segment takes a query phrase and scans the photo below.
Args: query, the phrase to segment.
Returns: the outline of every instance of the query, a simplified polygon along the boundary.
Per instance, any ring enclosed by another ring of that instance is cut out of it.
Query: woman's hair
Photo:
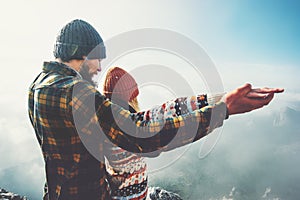
[[[130,101],[128,102],[131,107],[137,112],[138,112],[140,111],[139,104],[136,96],[135,98],[134,98]]]

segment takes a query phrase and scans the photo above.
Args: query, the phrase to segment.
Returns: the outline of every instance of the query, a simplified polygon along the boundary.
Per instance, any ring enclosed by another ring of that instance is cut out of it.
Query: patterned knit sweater
[[[147,184],[148,179],[146,170],[147,166],[145,160],[140,156],[127,151],[119,147],[115,146],[110,146],[111,154],[106,156],[106,169],[108,173],[108,181],[111,189],[112,195],[112,199],[117,200],[135,200],[146,199],[148,189]],[[178,98],[172,101],[166,102],[163,106],[159,106],[147,112],[140,112],[140,116],[145,120],[155,120],[177,116],[184,114],[203,107],[208,105],[207,95],[200,95],[188,98]],[[120,101],[116,103],[131,111],[132,112],[136,112],[133,108],[126,103]]]

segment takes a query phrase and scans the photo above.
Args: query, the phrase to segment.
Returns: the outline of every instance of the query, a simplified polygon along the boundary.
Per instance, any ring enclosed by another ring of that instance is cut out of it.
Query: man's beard
[[[88,65],[84,62],[79,72],[83,79],[87,81],[94,86],[97,87],[97,82],[95,82],[92,78],[93,76],[89,73],[89,69]]]

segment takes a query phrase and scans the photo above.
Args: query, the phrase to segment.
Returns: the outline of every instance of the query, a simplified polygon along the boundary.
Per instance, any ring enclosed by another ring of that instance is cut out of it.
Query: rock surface
[[[182,200],[182,199],[178,194],[171,192],[165,190],[159,187],[150,187],[148,190],[148,198],[152,200]],[[29,200],[27,197],[18,195],[8,191],[0,188],[0,200]]]
[[[161,187],[150,187],[148,190],[148,198],[152,200],[182,200],[182,199],[178,194],[171,192],[165,190],[160,188]]]
[[[0,200],[28,200],[27,198],[13,193],[0,188]]]

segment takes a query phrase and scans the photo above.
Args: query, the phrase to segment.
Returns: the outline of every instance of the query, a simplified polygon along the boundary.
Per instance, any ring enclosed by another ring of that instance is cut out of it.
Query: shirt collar
[[[56,72],[63,75],[72,76],[77,76],[81,78],[82,80],[82,77],[79,72],[78,72],[70,67],[62,63],[54,61],[49,61],[51,62],[44,62],[43,67],[43,71],[47,73],[48,72]]]

